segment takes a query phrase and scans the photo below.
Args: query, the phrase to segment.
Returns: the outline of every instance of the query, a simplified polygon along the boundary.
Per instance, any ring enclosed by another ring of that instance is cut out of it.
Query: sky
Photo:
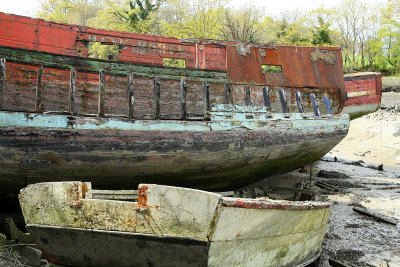
[[[235,7],[239,7],[245,5],[250,5],[259,7],[264,9],[266,15],[275,16],[279,16],[279,14],[285,11],[292,10],[298,10],[304,12],[317,8],[322,7],[328,8],[333,7],[338,5],[342,0],[272,0],[231,0],[231,4]],[[0,11],[2,12],[11,13],[28,16],[34,16],[36,12],[40,5],[41,0],[0,0]],[[362,2],[376,3],[381,0],[365,0]]]

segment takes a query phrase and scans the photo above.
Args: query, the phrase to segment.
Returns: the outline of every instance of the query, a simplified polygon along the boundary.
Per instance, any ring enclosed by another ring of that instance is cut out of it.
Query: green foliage
[[[310,30],[302,25],[301,21],[297,21],[290,24],[286,19],[281,20],[283,21],[278,21],[276,25],[277,29],[276,33],[277,43],[282,44],[308,46],[306,45],[311,45],[311,34]]]
[[[133,0],[128,2],[129,8],[130,9],[124,10],[119,15],[124,18],[129,24],[131,30],[138,33],[147,33],[150,29],[149,25],[149,21],[151,13],[156,11],[160,6],[160,0],[158,0],[154,3],[150,0]]]
[[[184,0],[168,0],[165,5],[161,7],[158,14],[159,24],[159,33],[166,36],[181,38],[194,38],[217,39],[220,35],[222,26],[221,22],[223,18],[223,0],[211,1],[213,0],[192,0],[188,2]]]
[[[82,25],[87,25],[87,21],[92,18],[96,16],[98,11],[101,9],[100,0],[43,0],[40,11],[36,15],[41,18],[49,20],[67,23]]]
[[[185,60],[181,59],[169,58],[163,58],[163,66],[170,67],[184,68],[186,67],[186,63]]]
[[[89,57],[92,58],[97,58],[111,60],[118,60],[119,48],[117,45],[103,45],[99,42],[91,42],[89,45],[88,49]]]
[[[318,16],[318,21],[319,25],[316,27],[314,27],[313,33],[312,44],[317,46],[318,45],[329,45],[333,44],[332,40],[331,39],[331,32],[329,28],[331,26],[330,23],[326,23],[321,16]]]

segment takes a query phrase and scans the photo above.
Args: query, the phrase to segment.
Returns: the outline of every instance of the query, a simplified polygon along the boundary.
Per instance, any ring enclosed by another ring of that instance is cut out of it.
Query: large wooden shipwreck
[[[211,190],[225,190],[239,187],[276,174],[287,172],[317,160],[331,149],[346,135],[350,118],[341,112],[345,99],[341,52],[338,47],[299,47],[242,43],[196,39],[180,39],[104,30],[0,13],[0,193],[16,192],[25,185],[38,182],[76,180],[84,177],[98,188],[126,189],[141,183],[155,183]],[[107,59],[90,58],[89,47],[96,42],[116,48],[118,53]]]
[[[322,241],[327,227],[331,210],[329,203],[317,202],[293,202],[264,199],[247,199],[224,197],[219,194],[192,189],[148,184],[139,184],[137,201],[123,201],[99,198],[102,194],[102,190],[93,190],[90,183],[78,182],[56,182],[29,185],[20,192],[20,203],[28,230],[49,262],[57,264],[76,266],[269,266],[305,266],[315,260],[320,254]]]

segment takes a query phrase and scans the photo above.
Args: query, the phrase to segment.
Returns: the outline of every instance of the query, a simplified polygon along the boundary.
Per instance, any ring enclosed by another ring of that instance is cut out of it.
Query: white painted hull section
[[[103,257],[107,250],[100,240],[106,240],[111,244],[125,240],[126,246],[121,249],[119,258],[115,252],[107,257],[115,260],[118,266],[134,266],[138,259],[132,259],[132,252],[139,253],[144,265],[164,266],[166,259],[177,266],[190,262],[197,266],[303,266],[319,255],[323,238],[327,227],[330,214],[330,207],[329,203],[239,199],[223,197],[218,194],[191,189],[154,185],[139,185],[138,202],[107,200],[92,198],[91,184],[78,182],[56,182],[30,185],[21,191],[20,201],[27,227],[50,261],[60,264],[95,266],[103,265],[97,260]],[[81,255],[77,255],[77,251],[81,251]],[[74,250],[71,246],[80,248]],[[172,253],[167,251],[182,251]]]

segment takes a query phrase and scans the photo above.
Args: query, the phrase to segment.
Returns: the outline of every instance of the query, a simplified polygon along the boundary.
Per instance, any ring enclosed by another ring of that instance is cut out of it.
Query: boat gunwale
[[[275,200],[250,199],[243,198],[224,197],[220,199],[220,203],[224,207],[244,208],[249,209],[264,209],[287,210],[309,210],[326,209],[331,207],[331,204],[327,202],[319,202],[299,201],[295,202]]]

